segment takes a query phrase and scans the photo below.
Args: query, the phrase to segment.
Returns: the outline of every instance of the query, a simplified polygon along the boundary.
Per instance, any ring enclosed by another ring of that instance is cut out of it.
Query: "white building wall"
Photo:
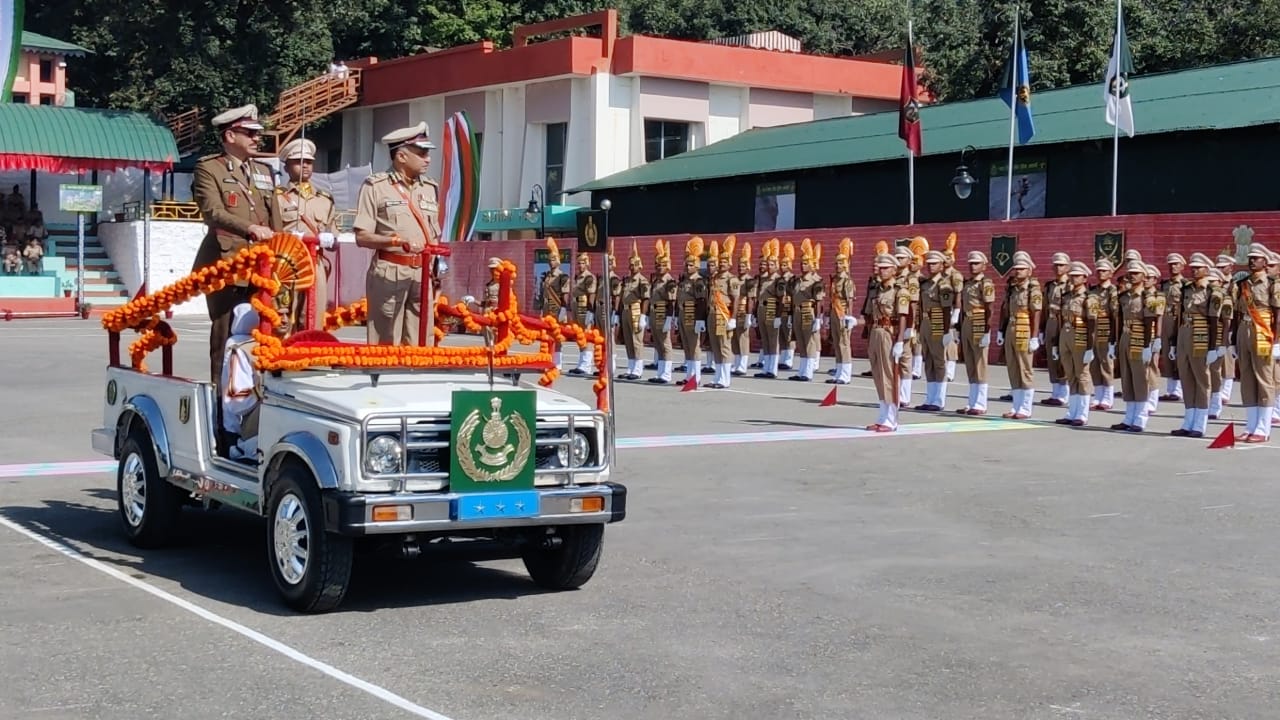
[[[519,206],[526,191],[532,185],[525,182],[529,167],[526,149],[525,88],[520,86],[502,88],[494,93],[499,95],[502,108],[500,144],[502,160],[499,165],[497,181],[501,188],[501,201],[496,205],[486,206],[502,208]],[[482,165],[482,174],[490,172]],[[495,150],[499,144],[494,142]]]
[[[851,98],[846,96],[830,95],[813,95],[813,119],[818,120],[830,118],[850,116],[852,109]]]
[[[151,221],[151,228],[149,289],[154,292],[181,279],[190,273],[197,251],[208,229],[202,222],[162,221]],[[98,239],[131,296],[137,293],[142,284],[144,273],[144,223],[139,221],[116,223],[103,223],[98,226]],[[175,316],[207,316],[207,307],[204,297],[200,296],[175,307],[173,311]]]
[[[502,148],[504,112],[501,89],[485,92],[485,109],[483,126],[475,127],[474,131],[483,133],[481,157],[481,168],[479,208],[498,208],[507,207],[500,181],[505,171]]]
[[[743,88],[730,86],[711,85],[709,89],[709,106],[706,133],[706,143],[711,144],[731,137],[743,131],[747,108],[744,99],[746,95]]]

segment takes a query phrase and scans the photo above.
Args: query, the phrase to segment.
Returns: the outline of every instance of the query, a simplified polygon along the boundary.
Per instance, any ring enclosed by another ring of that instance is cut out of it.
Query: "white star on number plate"
[[[500,503],[495,506],[496,511],[500,513],[505,511],[505,505],[501,503]]]
[[[522,502],[518,502],[514,505],[518,511],[522,511],[524,508],[524,503]]]
[[[479,504],[475,506],[475,511],[478,513],[483,513],[485,509],[485,505]]]

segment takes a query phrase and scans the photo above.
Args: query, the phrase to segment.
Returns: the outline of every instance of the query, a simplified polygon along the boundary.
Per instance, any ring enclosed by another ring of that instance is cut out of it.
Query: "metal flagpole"
[[[908,147],[907,151],[909,162],[909,225],[914,225],[915,209],[914,166],[914,158],[915,154],[912,148]],[[909,16],[908,21],[908,52],[913,52],[913,43],[912,20]]]
[[[151,291],[150,283],[151,275],[151,259],[150,255],[151,245],[150,186],[151,174],[150,169],[144,169],[143,206],[143,277],[141,286],[144,293],[148,295]]]
[[[1115,109],[1113,143],[1113,171],[1111,216],[1117,216],[1118,174],[1118,162],[1120,119],[1120,84],[1119,79],[1121,58],[1119,44],[1121,40],[1121,0],[1117,0],[1116,5],[1117,9],[1115,31],[1113,38],[1113,58],[1115,65],[1112,83],[1115,89]]]
[[[1008,160],[1006,193],[1006,221],[1011,220],[1011,207],[1013,172],[1013,161],[1015,138],[1017,92],[1019,68],[1018,38],[1019,28],[1019,7],[1015,4],[1015,17],[1014,34],[1012,44],[1010,67],[1011,73],[1009,90],[1010,94],[1010,115]]]

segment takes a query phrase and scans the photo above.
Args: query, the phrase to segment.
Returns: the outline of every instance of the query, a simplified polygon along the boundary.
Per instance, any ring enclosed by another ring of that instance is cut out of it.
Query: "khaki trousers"
[[[1064,374],[1062,380],[1070,386],[1070,395],[1091,395],[1094,390],[1089,369],[1083,360],[1087,347],[1083,346],[1078,347],[1075,341],[1077,332],[1074,328],[1069,327],[1061,329],[1059,344],[1059,355],[1063,368]]]
[[[1176,343],[1179,337],[1179,331],[1173,322],[1173,315],[1165,313],[1162,331],[1162,346],[1161,377],[1179,379],[1179,368],[1181,364],[1181,360],[1173,361],[1168,359],[1168,352]],[[1178,347],[1178,355],[1182,355],[1182,348]]]
[[[366,280],[368,307],[367,330],[367,342],[371,345],[406,345],[415,346],[419,344],[419,326],[421,307],[421,284],[422,270],[388,262],[375,257],[368,270]]]
[[[1090,366],[1091,379],[1094,385],[1106,387],[1112,385],[1116,374],[1116,362],[1108,358],[1108,354],[1110,343],[1104,336],[1102,324],[1099,323],[1098,336],[1094,344],[1094,358]],[[1121,348],[1117,345],[1117,361]]]
[[[730,333],[727,329],[727,323],[717,319],[715,325],[711,327],[709,320],[708,341],[708,347],[716,364],[733,362],[734,358],[733,346],[730,337]]]
[[[1047,348],[1057,347],[1059,342],[1060,324],[1056,318],[1051,318],[1046,322],[1045,341],[1047,360],[1046,364],[1050,383],[1055,385],[1064,383],[1064,371],[1061,359],[1056,361],[1052,359],[1052,354]]]
[[[694,361],[701,362],[702,360],[701,353],[700,334],[695,331],[695,325],[680,323],[679,330],[683,353],[686,362]]]
[[[965,316],[961,324],[960,341],[964,344],[963,353],[969,384],[987,384],[988,357],[987,350],[979,345],[980,337],[975,337],[975,332],[984,333],[986,328],[985,322],[975,327],[973,320],[970,316]]]
[[[804,358],[815,358],[820,356],[821,348],[821,339],[819,333],[815,333],[812,328],[815,317],[811,309],[802,309],[797,307],[793,315],[792,325],[796,343],[796,353]]]
[[[763,313],[757,316],[758,323],[757,327],[759,331],[761,340],[761,355],[778,355],[780,350],[780,330],[773,327],[773,318],[766,318]]]
[[[1265,355],[1258,353],[1257,340],[1257,331],[1252,321],[1246,318],[1240,325],[1237,335],[1237,347],[1242,405],[1246,407],[1272,407],[1275,400],[1275,364],[1271,359],[1269,351]]]
[[[1025,390],[1034,388],[1034,382],[1032,352],[1026,351],[1018,351],[1012,347],[1012,342],[1007,335],[1005,347],[1006,365],[1011,389],[1018,390]]]
[[[948,359],[948,350],[955,353],[955,342],[950,346],[944,347],[941,336],[934,337],[930,332],[926,331],[921,343],[923,356],[923,371],[927,383],[937,383],[944,382],[946,377],[946,363]]]
[[[674,353],[671,332],[664,330],[667,316],[664,312],[651,312],[649,317],[652,342],[658,361],[670,361]]]
[[[751,352],[750,347],[750,332],[748,326],[747,315],[736,317],[737,325],[731,334],[731,346],[734,353],[739,356],[749,356]]]
[[[851,342],[851,330],[845,327],[844,319],[832,317],[831,322],[831,330],[830,335],[833,348],[835,363],[844,364],[852,361]]]
[[[640,329],[638,316],[634,319],[628,315],[619,319],[622,343],[625,347],[626,357],[632,361],[639,359],[643,351],[643,333]]]
[[[1126,330],[1121,333],[1117,347],[1117,363],[1122,386],[1122,399],[1126,402],[1146,402],[1151,387],[1148,381],[1151,364],[1143,361],[1140,350],[1132,350],[1130,346],[1133,338],[1130,331]]]
[[[868,354],[873,380],[880,402],[897,405],[898,399],[895,388],[894,374],[894,364],[892,356],[893,337],[888,328],[876,326],[870,331],[868,342]]]
[[[1177,376],[1183,383],[1184,408],[1208,410],[1208,401],[1210,389],[1210,374],[1206,355],[1195,353],[1192,348],[1192,324],[1185,321],[1179,329],[1176,358]]]

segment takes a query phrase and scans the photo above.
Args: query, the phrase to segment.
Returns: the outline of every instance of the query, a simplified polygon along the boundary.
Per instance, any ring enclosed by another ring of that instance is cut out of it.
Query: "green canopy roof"
[[[21,37],[21,47],[26,50],[71,56],[82,56],[92,51],[83,47],[40,34],[24,30]]]
[[[66,173],[96,170],[111,171],[127,167],[161,170],[168,170],[179,156],[172,133],[166,125],[151,115],[132,112],[9,103],[0,106],[0,169],[32,169]]]

